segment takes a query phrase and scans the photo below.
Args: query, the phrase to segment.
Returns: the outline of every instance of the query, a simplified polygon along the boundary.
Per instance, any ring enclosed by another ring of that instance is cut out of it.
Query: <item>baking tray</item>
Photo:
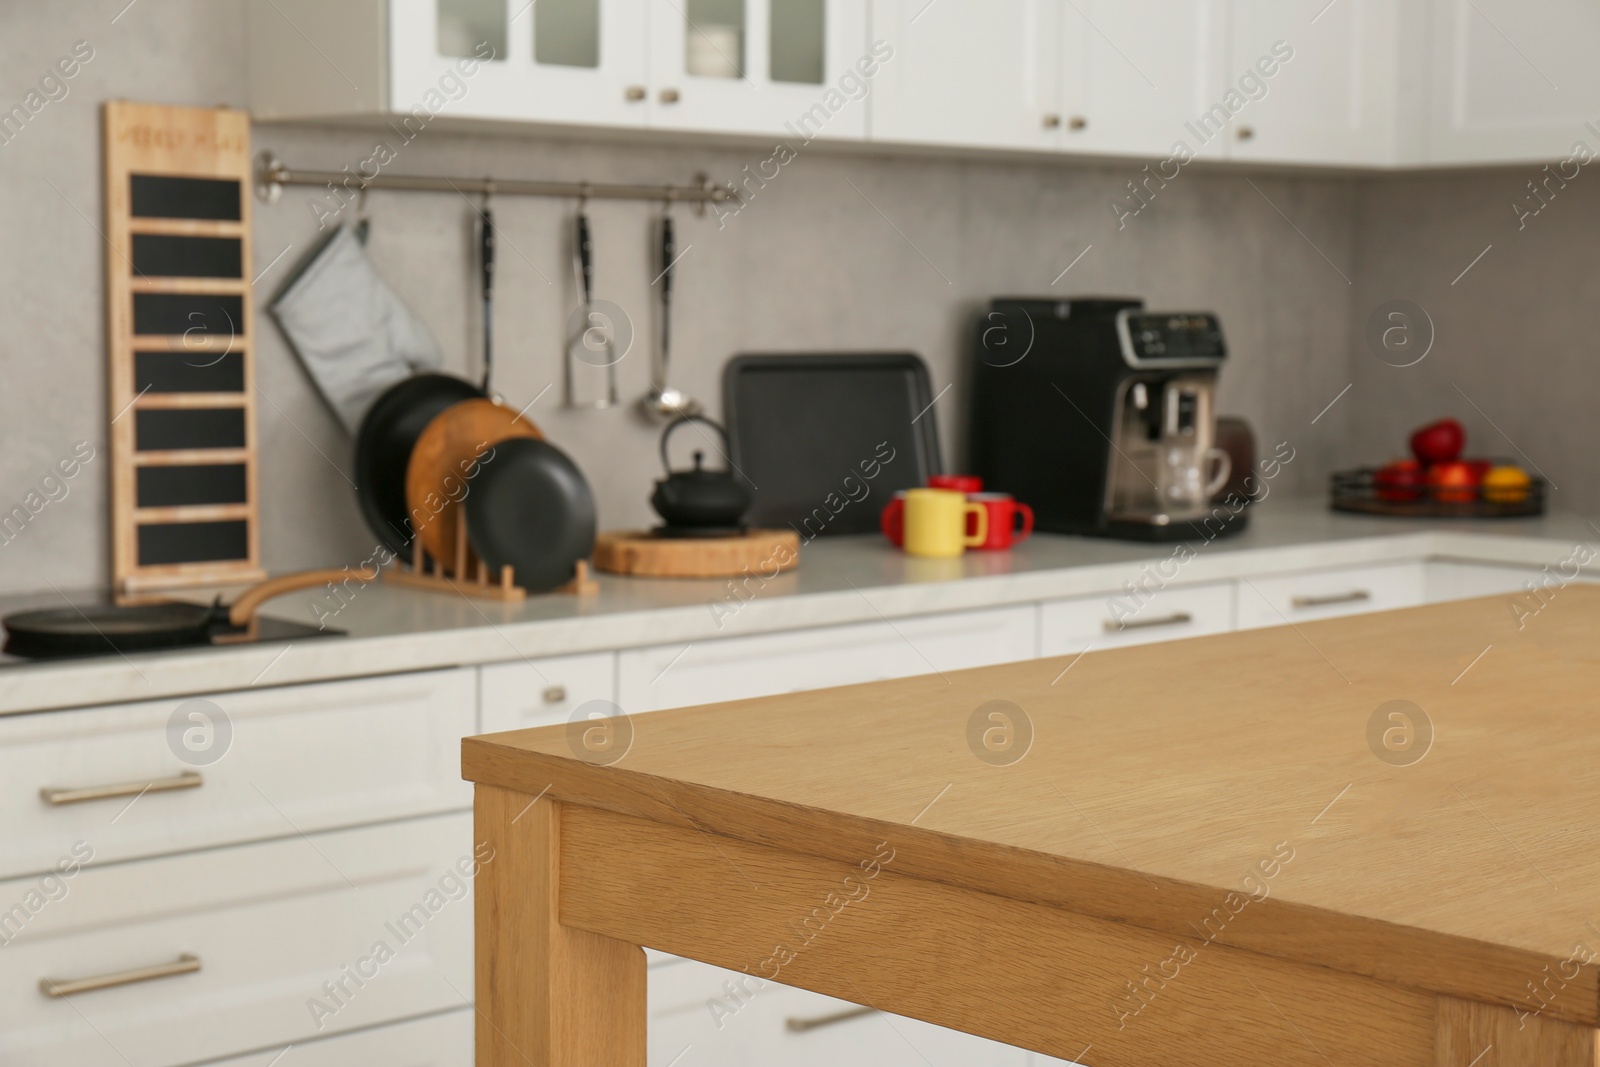
[[[936,421],[927,367],[914,353],[742,354],[730,360],[724,370],[724,406],[733,465],[751,486],[754,503],[746,522],[757,527],[794,528],[806,541],[816,536],[873,532],[879,528],[879,514],[896,491],[924,485],[929,475],[941,472]]]

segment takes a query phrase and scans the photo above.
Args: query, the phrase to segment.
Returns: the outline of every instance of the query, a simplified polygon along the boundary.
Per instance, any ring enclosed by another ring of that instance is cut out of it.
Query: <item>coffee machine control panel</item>
[[[1138,310],[1124,310],[1117,315],[1117,330],[1124,360],[1134,368],[1162,368],[1215,367],[1226,357],[1226,348],[1219,322],[1215,314],[1203,312],[1153,312]]]

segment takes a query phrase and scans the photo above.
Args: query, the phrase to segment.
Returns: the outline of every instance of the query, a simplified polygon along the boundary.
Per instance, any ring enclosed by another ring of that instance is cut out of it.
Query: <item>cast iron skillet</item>
[[[406,475],[412,449],[428,423],[445,409],[462,400],[485,397],[484,391],[462,379],[443,374],[425,373],[400,381],[381,394],[364,416],[357,436],[355,456],[355,480],[360,508],[371,530],[390,550],[403,557],[409,553],[415,526],[409,519],[406,497]]]
[[[241,594],[232,605],[223,605],[220,598],[212,605],[171,601],[126,606],[106,605],[28,611],[6,615],[2,621],[7,633],[5,652],[30,659],[139,651],[208,643],[214,634],[250,628],[260,603],[293,591],[351,579],[370,582],[377,574],[328,569],[288,574],[257,584]]]
[[[470,542],[478,557],[495,570],[510,564],[515,584],[531,592],[546,592],[573,578],[576,562],[590,556],[596,536],[596,512],[592,493],[582,473],[561,450],[540,438],[514,438],[495,443],[492,457],[483,462],[464,501]]]

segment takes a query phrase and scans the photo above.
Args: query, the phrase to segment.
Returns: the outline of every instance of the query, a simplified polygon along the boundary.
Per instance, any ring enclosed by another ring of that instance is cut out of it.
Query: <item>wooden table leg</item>
[[[1512,1009],[1440,996],[1436,1016],[1435,1067],[1598,1067],[1600,1046],[1595,1028]]]
[[[554,801],[480,784],[475,791],[475,829],[480,867],[475,881],[476,949],[476,1062],[479,1067],[646,1067],[645,957],[641,947],[561,925],[558,908],[560,808]]]

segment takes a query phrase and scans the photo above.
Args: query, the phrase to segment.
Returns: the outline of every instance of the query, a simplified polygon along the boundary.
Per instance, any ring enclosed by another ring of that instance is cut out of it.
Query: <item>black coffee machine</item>
[[[997,298],[980,321],[975,340],[970,445],[973,471],[990,489],[1010,493],[1033,508],[1037,530],[1162,542],[1208,538],[1240,532],[1248,522],[1244,511],[1211,504],[1213,496],[1229,478],[1228,457],[1215,442],[1215,385],[1227,349],[1214,314],[1147,312],[1140,300],[1108,298]]]

